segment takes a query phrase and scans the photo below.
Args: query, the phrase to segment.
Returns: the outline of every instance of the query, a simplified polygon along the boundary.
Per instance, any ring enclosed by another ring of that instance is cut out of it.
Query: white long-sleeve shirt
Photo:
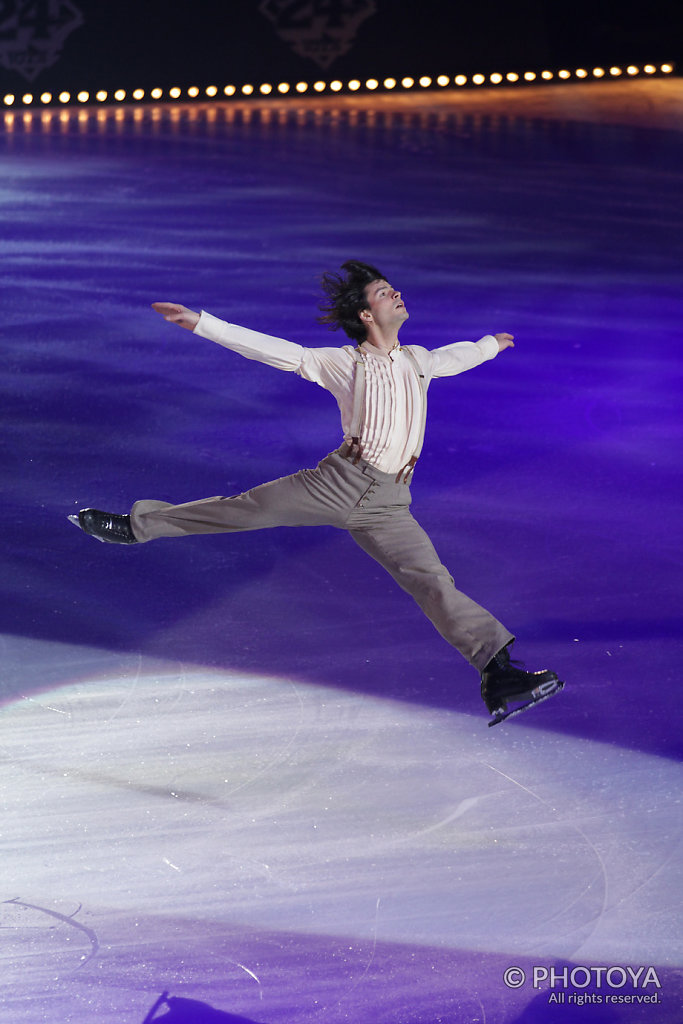
[[[382,472],[396,473],[408,463],[419,442],[424,395],[414,369],[402,346],[398,346],[388,355],[367,343],[360,348],[365,364],[365,405],[360,442],[363,458]],[[353,407],[355,364],[353,346],[310,348],[225,322],[203,311],[193,332],[247,357],[285,371],[295,372],[305,379],[316,383],[333,394],[339,406],[344,439],[349,442]],[[427,380],[459,374],[495,357],[499,345],[493,336],[487,335],[477,342],[458,342],[431,351],[416,345],[410,348]]]

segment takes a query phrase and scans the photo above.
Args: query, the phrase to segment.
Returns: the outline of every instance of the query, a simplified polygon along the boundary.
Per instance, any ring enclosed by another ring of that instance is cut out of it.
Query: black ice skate
[[[482,698],[493,717],[488,723],[490,727],[518,714],[555,695],[563,689],[564,684],[553,671],[547,670],[528,672],[511,660],[507,648],[503,648],[486,666],[482,674],[481,689]],[[509,701],[517,703],[522,702],[518,707],[508,710]]]
[[[103,542],[119,544],[132,544],[137,543],[130,524],[130,516],[104,512],[91,508],[81,509],[78,515],[69,515],[68,520],[88,534]]]

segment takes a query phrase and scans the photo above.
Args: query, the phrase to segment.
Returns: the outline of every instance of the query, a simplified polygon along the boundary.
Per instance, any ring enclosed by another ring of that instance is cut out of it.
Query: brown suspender
[[[364,409],[365,385],[365,363],[359,348],[351,349],[355,362],[354,385],[354,392],[350,432],[352,440],[346,458],[351,458],[354,465],[360,461],[362,454],[360,439]]]

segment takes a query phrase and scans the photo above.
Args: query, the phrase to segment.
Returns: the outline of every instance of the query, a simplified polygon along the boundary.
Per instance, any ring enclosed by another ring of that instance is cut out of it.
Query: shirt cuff
[[[205,333],[209,320],[215,320],[216,318],[202,310],[201,309],[199,319],[192,332],[205,338]]]
[[[499,347],[497,339],[492,335],[486,335],[477,342],[477,347],[481,348],[485,360],[493,359],[499,352]]]

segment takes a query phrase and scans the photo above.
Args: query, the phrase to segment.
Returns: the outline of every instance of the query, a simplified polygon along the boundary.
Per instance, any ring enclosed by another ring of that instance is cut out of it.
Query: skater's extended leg
[[[86,509],[69,518],[85,532],[100,539],[114,543],[145,542],[162,537],[256,530],[278,526],[331,525],[342,526],[361,493],[368,486],[365,478],[336,453],[331,453],[314,469],[309,469],[266,483],[234,496],[217,496],[177,505],[157,500],[136,501],[129,516]]]
[[[135,502],[131,512],[131,527],[138,541],[146,541],[162,537],[172,537],[195,534],[248,531],[283,526],[317,525],[333,521],[342,514],[334,508],[334,502],[321,500],[316,478],[316,470],[304,470],[295,474],[266,483],[234,496],[219,496],[178,505],[146,500]]]
[[[367,516],[365,525],[350,530],[351,535],[358,545],[387,570],[405,591],[410,594],[447,642],[454,646],[480,673],[494,655],[514,640],[513,635],[485,609],[455,588],[453,578],[440,560],[429,537],[413,517],[407,506],[374,516]]]

